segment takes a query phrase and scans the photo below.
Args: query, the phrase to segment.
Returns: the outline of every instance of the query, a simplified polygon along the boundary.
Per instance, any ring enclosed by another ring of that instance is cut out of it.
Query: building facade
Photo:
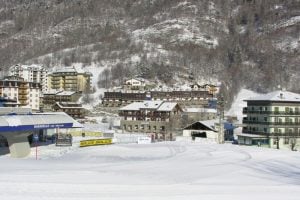
[[[146,85],[144,80],[142,79],[137,78],[133,78],[133,79],[126,80],[123,86],[125,90],[144,90]]]
[[[291,150],[300,149],[300,95],[298,94],[286,91],[276,91],[267,94],[258,96],[251,99],[245,100],[247,103],[247,107],[243,109],[243,114],[247,115],[243,119],[243,129],[242,134],[238,135],[238,140],[239,144],[266,146],[273,148],[284,149],[293,149]]]
[[[203,121],[197,121],[191,124],[184,128],[183,129],[183,137],[191,137],[193,141],[196,138],[205,138],[210,140],[214,142],[218,142],[218,138],[219,134],[218,129],[216,129],[216,126],[217,120],[207,120]]]
[[[10,76],[17,76],[21,77],[26,81],[35,83],[39,83],[41,86],[42,92],[47,92],[48,90],[48,70],[45,68],[41,66],[35,65],[16,65],[9,68],[9,72]]]
[[[7,77],[3,80],[0,80],[0,96],[3,97],[11,99],[16,100],[18,105],[23,106],[28,106],[34,110],[39,110],[40,108],[40,101],[41,87],[39,83],[29,82],[23,80],[25,79],[15,76],[9,76],[11,77]]]
[[[49,79],[48,84],[48,88],[51,89],[58,90],[71,91],[90,92],[91,90],[91,80],[92,74],[88,72],[80,72],[75,69],[75,67],[67,67],[56,71],[48,75]]]
[[[154,139],[161,140],[173,140],[177,132],[180,127],[180,119],[182,111],[181,107],[176,103],[172,102],[154,101],[145,101],[141,102],[136,102],[123,107],[119,111],[119,115],[122,117],[121,122],[121,126],[123,131],[132,132],[143,133],[147,133],[152,135]]]
[[[85,117],[86,115],[86,111],[82,106],[81,104],[78,104],[74,102],[55,102],[57,103],[53,106],[53,110],[56,112],[64,112],[71,116],[72,117],[76,119],[80,119]]]
[[[59,91],[53,90],[55,91],[50,91],[46,93],[44,93],[41,101],[42,103],[41,108],[42,106],[43,110],[52,110],[54,104],[55,106],[56,102],[77,102],[81,96],[82,94],[81,92],[69,91]]]
[[[209,100],[213,98],[213,94],[209,93],[209,91],[150,91],[146,92],[104,92],[104,96],[102,100],[103,106],[108,107],[118,107],[127,105],[134,102],[141,102],[146,100],[163,101],[176,102],[182,105],[189,106],[195,105],[193,106],[203,107],[208,106]]]

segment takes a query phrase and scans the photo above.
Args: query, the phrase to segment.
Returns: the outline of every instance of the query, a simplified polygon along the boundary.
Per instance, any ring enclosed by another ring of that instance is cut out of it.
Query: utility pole
[[[220,96],[218,100],[218,104],[219,116],[219,123],[218,138],[218,142],[219,144],[223,144],[224,142],[224,129],[223,131],[224,127],[223,123],[224,109],[224,101],[223,96]]]

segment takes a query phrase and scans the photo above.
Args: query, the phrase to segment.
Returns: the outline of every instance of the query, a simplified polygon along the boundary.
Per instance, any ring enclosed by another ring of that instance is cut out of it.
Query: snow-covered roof
[[[207,127],[211,128],[212,130],[216,131],[215,126],[216,123],[219,123],[219,120],[218,119],[214,119],[212,120],[198,121]]]
[[[120,108],[120,110],[128,110],[137,111],[141,109],[154,109],[158,111],[169,111],[173,110],[177,103],[173,102],[155,101],[145,101],[141,102],[135,102],[128,105],[124,107]]]
[[[212,108],[185,108],[184,112],[185,110],[185,112],[194,113],[217,113],[217,110]]]
[[[6,115],[11,113],[22,114],[27,114],[32,112],[32,110],[29,106],[29,108],[19,107],[0,107],[0,115]]]
[[[165,102],[156,110],[159,111],[172,111],[175,107],[177,104],[178,103],[172,102]]]
[[[59,113],[52,114],[38,113],[39,114],[23,115],[8,115],[0,116],[0,127],[10,126],[15,127],[20,126],[31,125],[50,124],[52,124],[73,123],[73,118],[67,115]]]
[[[70,72],[77,72],[77,71],[75,67],[63,67],[65,68],[61,68],[55,71],[54,73]]]
[[[56,106],[57,105],[61,108],[83,108],[82,105],[75,102],[56,102]]]
[[[62,91],[56,94],[58,96],[63,96],[72,95],[76,93],[75,91]]]
[[[17,64],[19,65],[15,65],[11,67],[11,69],[16,68],[22,69],[25,70],[31,69],[42,70],[47,70],[41,65],[34,65],[36,64],[28,65],[21,65]]]
[[[300,94],[294,93],[287,91],[283,91],[279,90],[277,91],[276,91],[261,95],[249,99],[243,100],[246,101],[263,101],[286,102],[300,102]]]
[[[130,104],[126,106],[121,108],[120,110],[132,110],[149,109],[156,109],[164,102],[162,101],[144,101],[142,102],[135,102]]]
[[[80,123],[68,115],[67,113],[63,112],[46,112],[44,113],[33,113],[33,115],[47,115],[45,116],[50,115],[62,115],[66,116],[70,119],[71,119],[73,124],[72,127],[73,128],[84,128],[84,126]]]
[[[217,132],[216,128],[215,127],[215,123],[218,123],[219,121],[215,119],[213,120],[198,121],[193,123],[184,128],[185,129],[189,127],[191,127],[196,124],[200,124],[199,123],[206,127],[210,130]]]
[[[135,80],[136,81],[145,82],[145,80],[141,78],[134,78],[126,80],[126,82]]]
[[[47,95],[53,95],[54,93],[54,95],[60,92],[61,92],[63,91],[52,89],[51,89],[46,92],[42,94]]]

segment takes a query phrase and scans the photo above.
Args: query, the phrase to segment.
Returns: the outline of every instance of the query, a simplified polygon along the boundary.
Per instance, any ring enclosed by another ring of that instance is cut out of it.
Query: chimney
[[[283,93],[280,93],[280,99],[283,99]]]

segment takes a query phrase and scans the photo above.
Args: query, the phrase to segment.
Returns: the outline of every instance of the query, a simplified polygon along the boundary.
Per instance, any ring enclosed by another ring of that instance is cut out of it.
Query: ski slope
[[[226,200],[239,199],[253,200],[264,199],[278,200],[283,199],[299,199],[300,189],[300,152],[294,152],[254,147],[246,147],[227,144],[207,144],[179,142],[166,142],[140,145],[136,144],[115,144],[107,146],[100,146],[79,148],[77,142],[71,147],[57,147],[53,145],[38,147],[39,160],[35,160],[35,149],[32,147],[32,155],[25,159],[14,159],[6,155],[0,155],[0,192],[1,200],[94,200],[98,199],[111,200],[121,199],[130,200],[183,199],[192,200],[207,199],[211,200],[218,199]]]

